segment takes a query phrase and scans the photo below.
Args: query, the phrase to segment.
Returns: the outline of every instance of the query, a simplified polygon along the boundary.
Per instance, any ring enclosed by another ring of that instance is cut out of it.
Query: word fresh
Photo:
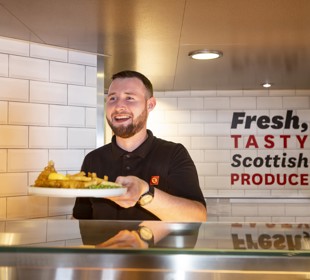
[[[231,129],[235,129],[241,126],[246,129],[250,129],[253,124],[256,124],[259,129],[266,129],[270,128],[275,129],[291,129],[291,128],[296,130],[301,128],[301,132],[307,131],[308,127],[308,123],[300,123],[299,117],[293,114],[293,110],[287,110],[285,117],[281,115],[276,115],[272,117],[265,115],[260,116],[252,115],[248,115],[244,112],[234,112],[232,118]]]

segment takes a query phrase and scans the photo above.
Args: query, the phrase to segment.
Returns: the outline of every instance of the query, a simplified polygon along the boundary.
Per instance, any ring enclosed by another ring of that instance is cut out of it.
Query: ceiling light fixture
[[[265,88],[269,88],[273,85],[271,83],[265,82],[267,83],[263,83],[262,86]]]
[[[199,60],[206,60],[215,59],[220,57],[224,55],[223,54],[221,51],[213,50],[195,50],[197,51],[192,51],[188,54],[191,58]]]

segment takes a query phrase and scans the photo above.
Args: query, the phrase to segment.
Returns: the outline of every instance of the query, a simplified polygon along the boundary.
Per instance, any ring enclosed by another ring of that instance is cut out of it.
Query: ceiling
[[[100,54],[104,57],[105,84],[108,85],[111,74],[124,69],[137,70],[147,75],[153,83],[155,90],[221,90],[262,89],[261,84],[266,81],[273,83],[275,89],[310,89],[309,71],[310,67],[310,0],[149,0],[0,0],[0,36],[13,38]],[[222,58],[211,61],[196,61],[188,58],[188,52],[197,49],[212,49],[221,50],[224,54]]]

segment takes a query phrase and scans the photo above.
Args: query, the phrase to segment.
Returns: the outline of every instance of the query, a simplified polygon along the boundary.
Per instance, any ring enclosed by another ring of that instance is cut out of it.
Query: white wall
[[[33,183],[39,173],[51,159],[55,162],[57,171],[65,173],[73,173],[79,170],[85,154],[96,146],[96,103],[97,59],[96,55],[9,39],[0,37],[0,219],[20,219],[71,214],[74,199],[27,196],[27,187]]]

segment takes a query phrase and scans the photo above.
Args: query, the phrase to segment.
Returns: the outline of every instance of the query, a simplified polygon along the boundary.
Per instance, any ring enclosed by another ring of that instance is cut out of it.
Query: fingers
[[[118,176],[115,181],[115,182],[124,186],[127,187],[133,184],[134,178],[134,176]]]
[[[137,233],[134,231],[122,230],[116,235],[110,239],[102,243],[96,245],[96,247],[113,248],[133,248],[140,247],[139,237]]]
[[[134,176],[120,176],[116,178],[115,182],[124,186],[125,187],[127,187],[127,191],[124,195],[116,197],[110,197],[109,199],[113,201],[122,207],[127,208],[132,207],[136,204],[144,190],[146,183],[146,182]]]

